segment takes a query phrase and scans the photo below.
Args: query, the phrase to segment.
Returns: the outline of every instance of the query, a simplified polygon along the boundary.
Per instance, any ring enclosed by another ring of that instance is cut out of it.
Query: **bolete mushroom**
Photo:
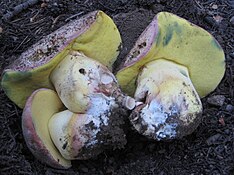
[[[53,90],[45,89],[36,90],[28,99],[23,113],[22,122],[23,133],[27,144],[33,154],[43,162],[55,168],[68,168],[68,160],[79,159],[87,159],[96,156],[106,149],[113,148],[111,149],[123,148],[126,143],[125,134],[123,130],[124,119],[122,115],[125,113],[124,107],[132,110],[135,106],[135,100],[123,94],[122,93],[114,76],[107,68],[97,61],[89,58],[77,52],[72,52],[64,58],[51,73],[51,79],[58,93],[58,96]],[[60,97],[68,109],[64,110],[63,104],[60,100]]]
[[[12,65],[11,69],[6,69],[3,74],[2,85],[9,98],[19,106],[24,108],[22,120],[22,126],[25,140],[29,148],[36,157],[43,162],[55,168],[69,168],[71,165],[70,160],[75,159],[86,159],[97,155],[107,148],[122,148],[126,143],[125,134],[122,127],[124,123],[124,117],[119,115],[127,113],[124,108],[131,109],[135,108],[135,100],[127,96],[122,93],[114,76],[110,71],[113,63],[117,56],[121,40],[119,33],[115,25],[111,19],[101,11],[91,13],[80,19],[67,24],[34,45],[21,55],[17,62]],[[56,89],[57,93],[52,89]],[[26,106],[24,106],[26,99]]]
[[[71,167],[71,162],[63,157],[61,155],[55,146],[51,139],[48,126],[49,121],[54,114],[60,111],[64,110],[64,106],[55,91],[48,89],[39,89],[32,93],[32,94],[28,99],[23,112],[22,117],[22,127],[23,133],[26,143],[28,147],[35,157],[39,159],[40,161],[45,163],[55,168],[64,169]]]
[[[195,130],[201,120],[202,106],[199,96],[203,97],[215,89],[223,77],[225,70],[225,58],[224,53],[218,42],[213,37],[213,36],[203,29],[173,14],[166,12],[159,12],[138,39],[133,48],[127,56],[125,61],[121,68],[117,73],[117,79],[124,92],[134,97],[138,104],[132,113],[130,117],[131,122],[138,132],[150,138],[158,140],[167,139],[179,138],[189,134]]]
[[[75,113],[85,113],[96,99],[96,95],[104,99],[111,96],[117,99],[118,101],[129,109],[135,108],[135,101],[131,98],[124,96],[118,86],[115,76],[104,66],[97,61],[93,60],[78,52],[72,52],[64,58],[52,72],[50,78],[52,83],[65,106],[71,111]],[[98,95],[102,94],[102,96]]]
[[[78,51],[93,59],[97,60],[111,70],[112,64],[117,58],[121,44],[121,38],[118,30],[111,18],[101,11],[94,11],[76,20],[70,22],[58,29],[54,32],[39,41],[24,52],[20,56],[14,63],[3,71],[1,85],[7,96],[21,108],[23,108],[27,99],[36,89],[44,87],[45,88],[54,89],[49,79],[49,76],[51,72],[64,57],[71,51]]]
[[[51,137],[59,151],[65,158],[70,160],[75,159],[87,159],[96,156],[107,147],[116,148],[122,148],[126,144],[125,135],[121,127],[123,123],[121,121],[121,116],[115,116],[125,107],[132,110],[135,106],[135,100],[123,94],[122,93],[114,76],[107,68],[98,62],[85,56],[77,52],[73,52],[63,59],[52,72],[51,76],[51,80],[58,94],[68,110],[60,112],[54,115],[50,121],[49,126]],[[116,119],[120,121],[117,125],[113,123]],[[118,133],[113,128],[117,126]],[[120,140],[116,138],[121,138]]]

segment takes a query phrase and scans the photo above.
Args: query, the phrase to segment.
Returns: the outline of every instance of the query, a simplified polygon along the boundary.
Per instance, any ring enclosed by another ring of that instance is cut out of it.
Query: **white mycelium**
[[[176,137],[177,131],[176,133],[176,128],[178,124],[174,123],[170,124],[170,125],[166,123],[167,124],[163,125],[157,132],[156,131],[155,138],[157,138],[157,140],[160,140],[166,138],[166,137],[171,139]]]
[[[99,131],[100,131],[100,127],[109,125],[108,124],[109,116],[111,115],[111,111],[112,109],[116,104],[114,98],[110,97],[107,97],[102,94],[96,94],[91,97],[91,103],[90,107],[86,113],[88,116],[86,122],[86,124],[89,124],[91,122],[95,125],[94,129],[88,133],[92,136],[87,140],[87,144],[84,146],[88,146],[96,144],[98,140],[97,139],[96,137]]]
[[[147,135],[152,135],[152,133],[155,133],[155,138],[157,138],[159,140],[166,137],[172,138],[176,136],[176,132],[175,129],[177,125],[178,124],[173,123],[171,124],[167,124],[166,121],[175,111],[176,113],[175,109],[171,109],[173,110],[169,113],[165,112],[162,106],[162,105],[159,104],[156,99],[153,99],[148,106],[148,103],[141,111],[140,117],[142,120],[142,125],[147,126],[146,130],[144,133]],[[156,127],[158,128],[159,126],[159,130],[157,132]]]
[[[131,120],[131,121],[136,129],[141,133],[146,136],[157,140],[166,139],[171,139],[176,137],[180,137],[184,135],[189,134],[194,127],[190,126],[196,126],[198,122],[200,115],[202,111],[202,105],[198,95],[189,77],[189,73],[186,67],[177,64],[169,61],[163,60],[157,60],[148,63],[143,68],[138,76],[137,83],[137,87],[134,95],[136,100],[142,102],[143,104],[137,107],[134,111],[132,117],[136,117]]]
[[[82,148],[86,147],[91,147],[98,143],[98,139],[97,136],[101,130],[101,127],[109,125],[109,118],[111,114],[111,110],[117,106],[114,97],[108,97],[102,94],[95,94],[90,97],[92,103],[91,103],[90,107],[85,114],[77,114],[73,113],[68,110],[63,111],[56,114],[52,117],[49,123],[49,128],[52,140],[62,155],[67,159],[75,159],[76,154],[79,153]]]

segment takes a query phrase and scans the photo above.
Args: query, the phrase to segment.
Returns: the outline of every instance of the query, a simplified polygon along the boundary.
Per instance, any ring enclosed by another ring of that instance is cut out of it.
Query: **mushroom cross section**
[[[41,161],[55,168],[62,169],[66,169],[71,167],[71,161],[64,158],[55,146],[51,138],[48,126],[50,120],[54,114],[64,110],[64,106],[55,91],[48,89],[43,88],[35,91],[28,99],[25,106],[22,116],[22,128],[24,137],[27,145],[30,150],[35,157]]]
[[[201,120],[202,105],[199,98],[205,96],[215,89],[223,77],[225,70],[225,58],[223,50],[213,36],[203,29],[191,23],[186,20],[168,12],[160,12],[154,18],[137,40],[133,48],[127,56],[125,61],[121,66],[116,75],[118,81],[123,91],[137,100],[137,106],[130,117],[131,122],[138,131],[146,136],[157,140],[179,138],[191,133],[197,127]]]
[[[83,160],[96,156],[106,149],[114,148],[123,148],[126,143],[125,134],[122,127],[124,123],[123,117],[118,115],[126,113],[126,108],[131,109],[135,107],[135,101],[132,97],[127,96],[122,93],[114,76],[109,69],[97,61],[87,57],[81,53],[73,51],[62,60],[52,72],[50,77],[51,81],[54,85],[57,92],[49,89],[37,89],[28,99],[25,106],[22,119],[22,126],[26,142],[29,148],[36,157],[43,162],[55,168],[70,168],[70,160],[76,159]]]
[[[73,20],[42,39],[22,53],[18,59],[3,71],[1,85],[4,91],[9,98],[21,108],[23,108],[27,99],[36,89],[45,88],[53,89],[53,86],[50,81],[49,77],[51,72],[70,51],[78,51],[93,59],[97,60],[111,70],[113,62],[115,61],[119,53],[119,48],[121,45],[121,38],[118,30],[112,19],[103,12],[101,11],[94,11],[76,20]]]
[[[24,109],[22,120],[23,133],[28,147],[37,158],[48,165],[56,168],[65,169],[71,166],[70,160],[77,159],[87,159],[96,156],[105,149],[110,149],[122,148],[126,143],[125,134],[122,127],[124,123],[124,117],[122,114],[126,115],[126,109],[132,109],[136,106],[134,99],[122,93],[115,77],[111,72],[112,65],[118,55],[121,44],[121,40],[119,32],[111,18],[101,11],[94,11],[77,20],[72,21],[41,40],[26,51],[8,68],[4,70],[1,84],[8,97],[20,107]]]

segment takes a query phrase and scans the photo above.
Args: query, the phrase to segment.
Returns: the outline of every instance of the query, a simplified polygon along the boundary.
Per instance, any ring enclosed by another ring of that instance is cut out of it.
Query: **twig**
[[[27,40],[28,36],[26,36],[23,40],[17,47],[13,49],[13,53],[14,52],[19,49],[22,44]]]
[[[65,15],[66,14],[62,14],[58,16],[53,20],[51,28],[53,29],[55,25],[59,19],[61,17]]]
[[[195,2],[200,9],[204,10],[204,7],[196,0],[195,1]]]
[[[78,13],[73,15],[67,18],[65,21],[66,22],[73,18],[74,18],[84,13],[85,12],[80,12]]]
[[[4,15],[3,15],[2,19],[6,21],[10,20],[12,18],[17,15],[24,10],[25,10],[31,6],[39,2],[39,0],[28,0],[25,2],[20,4],[15,7],[14,7],[13,11],[8,12]]]

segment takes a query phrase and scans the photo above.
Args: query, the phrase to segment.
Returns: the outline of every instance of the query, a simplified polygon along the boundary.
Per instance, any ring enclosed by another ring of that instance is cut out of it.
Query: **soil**
[[[175,140],[170,142],[156,142],[139,135],[129,126],[127,130],[127,144],[124,149],[106,151],[95,158],[84,161],[72,161],[73,167],[67,170],[57,170],[40,163],[31,153],[27,147],[22,135],[21,122],[21,118],[22,110],[17,107],[8,99],[1,89],[0,94],[0,174],[117,174],[158,174],[162,175],[171,174],[220,174],[222,175],[234,173],[234,82],[234,1],[230,0],[173,0],[169,1],[163,0],[87,0],[83,1],[79,0],[39,0],[35,1],[31,5],[23,6],[24,10],[22,11],[15,9],[14,13],[11,13],[17,5],[21,4],[27,0],[12,1],[6,0],[1,0],[0,5],[0,72],[12,62],[24,51],[31,45],[46,35],[50,33],[68,21],[94,10],[98,9],[102,10],[112,17],[116,23],[121,33],[123,41],[123,46],[119,58],[114,67],[119,65],[131,48],[138,37],[157,12],[164,11],[168,11],[176,14],[202,27],[214,35],[224,49],[226,57],[226,72],[222,81],[215,91],[210,94],[202,100],[204,108],[202,122],[193,134],[179,140]]]

